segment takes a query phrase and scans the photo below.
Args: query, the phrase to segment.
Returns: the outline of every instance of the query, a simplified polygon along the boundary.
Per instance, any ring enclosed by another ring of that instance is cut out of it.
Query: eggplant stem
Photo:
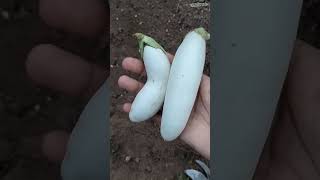
[[[203,27],[199,27],[199,28],[194,29],[194,33],[195,32],[200,35],[203,39],[208,40],[210,39],[210,33],[207,32]]]
[[[145,46],[149,46],[157,49],[161,49],[166,55],[166,52],[162,46],[152,38],[148,36],[141,33],[135,33],[133,36],[138,40],[139,48],[139,52],[141,56],[142,59],[143,57],[143,51]]]

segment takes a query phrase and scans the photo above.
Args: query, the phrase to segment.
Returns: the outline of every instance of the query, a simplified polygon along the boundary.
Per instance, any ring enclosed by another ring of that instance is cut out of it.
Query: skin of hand
[[[208,159],[210,159],[210,79],[207,75],[203,75],[198,94],[194,107],[187,124],[184,130],[180,136],[182,140],[193,148],[203,156]],[[144,84],[132,78],[124,75],[119,78],[118,83],[119,87],[124,89],[130,92],[138,93],[141,89]],[[122,63],[122,67],[126,70],[138,74],[145,74],[144,66],[142,61],[135,58],[129,57],[124,59]],[[126,113],[130,113],[131,103],[127,103],[123,105],[123,109]],[[161,123],[160,121],[161,117],[158,115],[153,118],[158,122]],[[173,59],[172,54],[167,54],[171,63]]]
[[[287,180],[304,179],[313,180],[320,179],[320,142],[316,139],[320,137],[320,71],[320,51],[300,41],[296,41],[296,45],[285,84],[279,104],[279,109],[268,139],[256,170],[254,180]],[[205,157],[209,159],[210,149],[210,78],[204,75],[201,84],[198,97],[188,123],[180,138],[196,150]],[[128,91],[137,93],[143,87],[143,83],[125,75],[120,77],[118,83],[120,87]],[[125,58],[122,65],[124,69],[134,73],[140,74],[144,72],[143,61],[133,58]],[[127,103],[123,105],[124,112],[129,112],[131,104]],[[155,118],[158,122],[161,118],[157,116]],[[169,56],[172,61],[172,55]]]

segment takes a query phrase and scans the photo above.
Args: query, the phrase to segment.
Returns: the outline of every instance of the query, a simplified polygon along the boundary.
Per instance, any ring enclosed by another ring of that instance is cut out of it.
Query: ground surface
[[[69,36],[46,26],[37,15],[37,1],[31,0],[1,0],[0,5],[0,101],[0,179],[11,180],[28,180],[59,179],[59,166],[48,162],[42,157],[40,149],[41,135],[53,129],[63,129],[70,130],[82,109],[83,103],[76,99],[65,97],[57,93],[38,87],[31,83],[26,75],[24,67],[27,53],[36,45],[40,43],[53,43],[95,61],[105,60],[95,53],[100,49],[91,43],[78,38]],[[120,75],[125,73],[120,67],[122,59],[127,56],[138,56],[136,42],[131,35],[136,32],[142,32],[150,35],[155,38],[170,52],[174,53],[184,34],[194,27],[203,26],[208,29],[209,17],[209,7],[194,8],[190,7],[191,0],[164,1],[156,0],[111,0],[111,8],[111,82],[113,91],[112,96],[111,118],[112,132],[111,146],[112,158],[111,172],[112,178],[121,180],[130,179],[173,179],[185,169],[194,166],[193,161],[199,157],[190,149],[179,141],[172,143],[164,143],[159,135],[159,128],[151,122],[133,124],[129,122],[127,116],[120,111],[120,104],[132,97],[119,89],[115,84]],[[299,37],[320,48],[320,1],[310,0],[305,2],[299,35]],[[6,15],[3,10],[9,12],[9,20]],[[209,73],[208,64],[205,72]]]
[[[177,176],[186,169],[194,166],[194,160],[200,158],[190,149],[179,141],[171,143],[165,143],[160,136],[159,127],[151,122],[147,122],[136,124],[131,123],[128,119],[127,114],[121,113],[121,104],[129,99],[132,100],[131,94],[127,94],[117,87],[117,80],[121,74],[128,74],[121,69],[121,63],[124,57],[128,56],[139,57],[137,42],[131,35],[139,31],[156,39],[168,52],[175,53],[176,49],[186,33],[194,28],[201,26],[207,29],[209,28],[210,10],[209,6],[194,8],[190,6],[192,0],[177,1],[135,0],[113,0],[111,3],[111,42],[112,46],[111,53],[111,80],[113,89],[112,98],[112,103],[113,111],[111,120],[112,130],[112,151],[111,179],[115,180],[130,179],[148,180],[151,179],[177,179]],[[205,72],[209,73],[209,63],[207,63]],[[128,162],[124,161],[127,156],[133,158]]]

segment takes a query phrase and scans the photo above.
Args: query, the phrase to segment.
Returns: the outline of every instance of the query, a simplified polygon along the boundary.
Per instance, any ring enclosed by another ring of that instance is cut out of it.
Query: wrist
[[[186,134],[182,134],[181,139],[182,140],[190,146],[201,155],[207,159],[208,160],[210,160],[210,127],[208,126],[198,126],[197,130],[190,132]]]

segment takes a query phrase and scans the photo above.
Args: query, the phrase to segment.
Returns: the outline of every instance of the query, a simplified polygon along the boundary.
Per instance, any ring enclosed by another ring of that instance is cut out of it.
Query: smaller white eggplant
[[[136,96],[132,104],[131,109],[129,113],[129,119],[133,122],[139,122],[147,120],[154,116],[160,109],[162,107],[164,100],[170,69],[170,63],[166,53],[164,49],[152,38],[140,33],[136,33],[135,36],[139,42],[139,51],[143,60],[147,75],[147,80],[143,88],[139,92]]]
[[[206,40],[210,39],[210,34],[203,28],[197,28],[186,35],[183,41],[178,48],[172,64],[168,81],[162,115],[160,131],[164,140],[171,141],[177,138],[181,134],[185,127],[192,111],[196,98],[203,73],[206,53]]]

